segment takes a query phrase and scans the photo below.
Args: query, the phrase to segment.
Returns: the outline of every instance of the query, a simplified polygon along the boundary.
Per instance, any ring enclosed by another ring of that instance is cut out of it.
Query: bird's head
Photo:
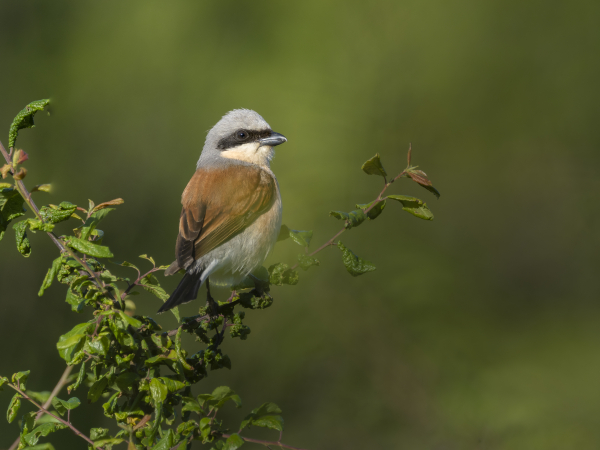
[[[255,164],[268,166],[274,155],[273,147],[288,141],[284,136],[273,131],[267,122],[255,111],[244,109],[237,109],[229,112],[208,132],[205,144],[198,165],[209,164],[222,158],[240,160]]]

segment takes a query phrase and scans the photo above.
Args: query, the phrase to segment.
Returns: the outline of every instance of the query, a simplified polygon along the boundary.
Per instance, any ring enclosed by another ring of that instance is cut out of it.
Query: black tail
[[[202,284],[202,280],[201,273],[192,274],[186,273],[175,290],[158,311],[160,313],[167,311],[181,304],[189,302],[197,298],[197,294],[199,289]]]

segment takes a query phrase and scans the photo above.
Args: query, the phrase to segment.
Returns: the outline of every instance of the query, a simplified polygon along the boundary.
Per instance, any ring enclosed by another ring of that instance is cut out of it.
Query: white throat
[[[260,143],[256,142],[244,144],[228,150],[222,151],[221,156],[226,158],[239,160],[262,166],[269,167],[270,162],[274,156],[274,151],[272,146],[260,146]]]

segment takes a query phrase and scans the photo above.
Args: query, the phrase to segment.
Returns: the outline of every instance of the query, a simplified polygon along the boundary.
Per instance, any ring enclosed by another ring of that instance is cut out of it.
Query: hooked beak
[[[260,144],[260,146],[276,146],[281,144],[287,141],[287,139],[282,135],[278,133],[274,132],[272,132],[270,136],[259,140]]]

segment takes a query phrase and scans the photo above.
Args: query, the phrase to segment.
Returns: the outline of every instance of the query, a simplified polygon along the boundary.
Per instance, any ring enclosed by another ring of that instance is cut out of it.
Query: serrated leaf
[[[312,266],[318,266],[320,265],[320,261],[316,258],[315,257],[303,254],[299,254],[298,257],[299,265],[303,270],[307,270]]]
[[[86,376],[86,366],[87,362],[84,361],[81,365],[76,381],[71,385],[67,387],[67,392],[70,393],[78,388],[84,380]]]
[[[38,111],[42,111],[50,102],[49,98],[40,100],[29,103],[23,110],[21,110],[13,120],[9,130],[9,137],[8,144],[9,148],[14,147],[16,142],[19,130],[25,128],[31,128],[35,126],[34,121],[34,116]]]
[[[313,230],[297,230],[289,229],[289,235],[293,241],[300,245],[304,247],[309,247],[311,240],[313,236]]]
[[[105,246],[97,245],[89,241],[88,241],[74,237],[70,237],[66,242],[68,246],[86,255],[98,258],[112,258],[114,255],[111,253],[109,248]]]
[[[380,200],[366,213],[367,217],[371,220],[376,219],[382,212],[386,204],[386,200]],[[356,204],[356,207],[362,209],[360,210],[366,211],[375,202],[371,202],[367,204]]]
[[[268,271],[270,275],[270,283],[274,285],[280,286],[284,284],[293,285],[297,284],[299,279],[297,271],[290,269],[287,264],[282,263],[278,263],[269,267]]]
[[[26,389],[26,385],[30,371],[21,371],[12,375],[12,382],[16,384],[20,387],[20,389],[24,390]]]
[[[54,224],[62,222],[67,220],[73,215],[77,208],[77,206],[69,202],[61,202],[59,205],[54,207],[55,208],[43,206],[40,210],[40,214],[44,222],[46,222]]]
[[[24,220],[13,224],[13,228],[15,231],[16,242],[17,250],[25,257],[29,257],[31,253],[31,249],[30,242],[27,236],[28,220]]]
[[[21,400],[22,396],[18,393],[16,393],[12,398],[12,399],[7,410],[7,419],[8,423],[12,423],[17,416],[19,410],[21,405]]]
[[[140,258],[145,259],[152,263],[153,266],[156,266],[156,264],[153,258],[148,256],[149,255],[144,254],[139,256]]]
[[[358,276],[363,274],[369,272],[376,270],[376,267],[370,262],[362,259],[357,256],[340,241],[338,243],[338,247],[342,253],[342,258],[344,265],[349,273],[353,276]]]
[[[44,423],[35,428],[34,430],[22,437],[27,445],[33,446],[38,443],[39,438],[47,436],[51,433],[61,429],[67,428],[67,426],[61,423],[47,422],[49,423]]]
[[[378,153],[375,156],[365,162],[362,166],[362,170],[366,173],[370,175],[378,175],[384,177],[388,176],[381,163],[380,156]]]
[[[236,450],[242,446],[245,442],[236,432],[228,437],[222,449],[225,450]]]
[[[150,392],[154,401],[156,405],[164,402],[168,393],[168,387],[157,378],[153,378],[150,382]]]
[[[88,403],[93,403],[97,401],[107,387],[109,382],[108,377],[104,376],[93,383],[89,390],[87,395]]]
[[[354,210],[349,213],[338,211],[330,211],[330,216],[334,217],[341,220],[345,220],[345,228],[348,229],[358,226],[365,221],[367,217],[362,209]]]
[[[403,207],[402,209],[419,218],[426,220],[433,220],[434,216],[425,203],[415,197],[411,197],[402,195],[389,195],[388,198],[398,201],[402,203]]]
[[[52,404],[58,413],[62,416],[68,411],[74,409],[80,405],[81,403],[79,399],[75,397],[71,398],[67,401],[59,399],[58,397],[52,397]]]
[[[60,256],[54,260],[44,279],[39,291],[37,295],[41,297],[44,293],[46,289],[50,287],[54,279],[60,270],[62,262],[62,256]]]

